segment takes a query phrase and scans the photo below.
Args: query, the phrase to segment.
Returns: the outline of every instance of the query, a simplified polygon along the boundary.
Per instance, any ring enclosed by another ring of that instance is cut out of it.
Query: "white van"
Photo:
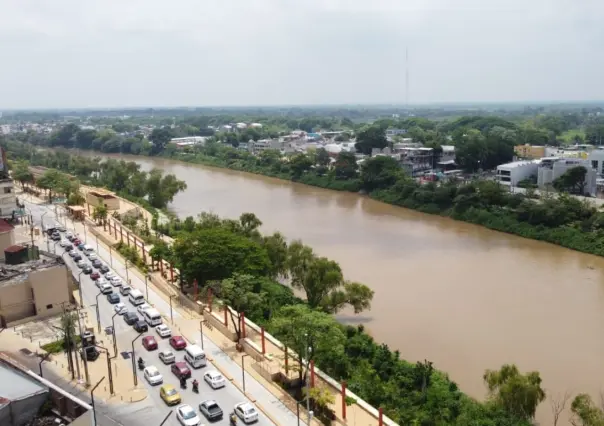
[[[199,346],[195,345],[188,345],[185,349],[185,354],[184,359],[194,368],[198,368],[206,366],[207,361],[205,353]]]
[[[86,244],[83,248],[84,253],[88,255],[95,251],[94,250],[90,245]]]
[[[145,300],[143,295],[141,291],[135,289],[130,292],[129,296],[129,300],[132,305],[136,306],[145,303]]]
[[[156,326],[161,324],[162,322],[162,318],[160,314],[157,310],[153,308],[150,308],[143,311],[143,316],[145,320],[149,326]]]

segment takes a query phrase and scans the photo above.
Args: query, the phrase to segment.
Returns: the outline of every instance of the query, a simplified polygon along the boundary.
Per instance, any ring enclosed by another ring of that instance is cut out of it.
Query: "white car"
[[[175,362],[175,356],[173,351],[169,350],[166,350],[159,352],[159,357],[161,361],[165,364],[170,364]]]
[[[112,277],[114,278],[110,278],[110,282],[112,286],[118,287],[122,285],[123,283],[121,279],[122,278],[116,277]]]
[[[112,271],[110,271],[105,274],[105,278],[109,280],[116,277],[118,276]]]
[[[102,294],[109,294],[113,292],[112,286],[108,284],[105,284],[100,287]]]
[[[152,385],[157,385],[163,383],[163,378],[159,371],[156,367],[152,366],[149,366],[144,369],[144,376],[147,381]]]
[[[62,239],[59,244],[61,247],[65,247],[70,244],[72,244],[66,239]]]
[[[72,232],[68,232],[65,234],[65,238],[69,239],[68,240],[74,237],[74,234]]]
[[[108,284],[108,282],[105,278],[101,277],[95,281],[96,286],[99,288],[101,288],[102,285]]]
[[[176,416],[181,425],[186,426],[198,426],[201,424],[201,420],[194,409],[190,405],[184,404],[177,408]]]
[[[243,403],[235,404],[234,411],[239,418],[246,424],[252,423],[258,421],[258,416],[259,418],[258,412],[252,404],[248,402],[241,402]]]
[[[125,304],[123,303],[119,303],[114,306],[114,308],[115,312],[121,315],[123,315],[127,310],[127,308]]]
[[[204,379],[213,389],[217,389],[225,386],[226,385],[226,381],[224,377],[219,372],[215,370],[212,370],[207,372],[203,375]]]
[[[98,259],[98,255],[93,252],[89,253],[91,254],[87,254],[89,260],[91,261],[96,260]]]
[[[130,286],[126,285],[122,285],[119,290],[121,294],[125,296],[129,295],[132,289]]]
[[[154,328],[159,336],[163,338],[172,336],[171,335],[171,329],[164,324],[161,324]]]
[[[138,312],[142,315],[145,310],[152,308],[152,306],[147,303],[143,303],[137,307]]]

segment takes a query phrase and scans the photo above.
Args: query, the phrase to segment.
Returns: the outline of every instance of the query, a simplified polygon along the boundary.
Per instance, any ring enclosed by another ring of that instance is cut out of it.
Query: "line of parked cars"
[[[77,236],[63,228],[55,228],[50,235],[51,239],[58,242],[66,250],[83,273],[88,274],[102,293],[106,295],[108,302],[114,305],[115,312],[122,316],[126,324],[130,325],[139,333],[148,332],[149,324],[139,314],[146,318],[145,312],[153,310],[152,306],[145,302],[140,303],[140,298],[128,298],[136,310],[129,310],[119,296],[129,297],[133,289],[124,283],[121,278],[99,259],[93,248],[82,241]],[[171,372],[177,378],[187,380],[193,376],[186,360],[195,368],[206,365],[205,353],[195,345],[189,345],[182,336],[172,335],[171,329],[160,321],[162,317],[158,315],[160,320],[150,321],[159,339],[168,338],[172,350],[163,350],[158,353],[159,360],[166,365],[171,365]],[[155,366],[150,365],[144,368],[143,375],[150,385],[161,385],[160,396],[168,405],[180,404],[182,399],[177,389],[169,384],[165,384],[162,375]],[[176,417],[183,426],[196,426],[202,424],[195,409],[186,403],[176,408]],[[255,407],[250,402],[243,402],[235,405],[234,412],[245,424],[256,422],[259,416]],[[216,401],[209,399],[199,403],[199,410],[210,422],[223,418],[223,410]],[[226,386],[226,380],[222,374],[215,370],[204,372],[203,379],[214,391]],[[143,336],[142,345],[149,352],[158,350],[158,343],[154,335]],[[176,361],[175,351],[185,351],[184,361]],[[88,358],[93,361],[97,356]],[[113,291],[117,288],[119,292]],[[88,259],[89,263],[84,258]]]

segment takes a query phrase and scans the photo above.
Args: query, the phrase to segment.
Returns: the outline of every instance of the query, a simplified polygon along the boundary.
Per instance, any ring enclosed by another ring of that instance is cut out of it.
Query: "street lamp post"
[[[203,320],[200,320],[200,338],[201,346],[202,350],[204,350],[203,333]]]
[[[149,300],[148,291],[148,276],[149,275],[145,274],[145,280],[146,296],[146,300]]]
[[[83,270],[79,272],[78,277],[78,287],[80,302],[80,306],[82,307],[84,306],[84,302],[82,292],[81,280],[81,276],[83,272]]]
[[[245,365],[244,361],[246,356],[248,356],[248,354],[243,354],[241,359],[242,363],[242,379],[243,391],[245,395],[246,390],[245,381]]]
[[[111,267],[113,267],[112,258],[112,247],[113,246],[109,245],[110,262]]]
[[[40,377],[43,377],[42,363],[47,360],[50,355],[50,353],[48,353],[40,357],[39,367]]]
[[[159,426],[163,426],[168,419],[171,415],[173,411],[174,410],[170,410]]]
[[[95,306],[97,318],[97,323],[98,331],[100,334],[101,330],[100,316],[99,307],[99,303],[98,298],[101,294],[102,296],[102,289],[96,296],[96,302]]]
[[[113,381],[111,365],[110,360],[109,350],[99,345],[93,345],[96,347],[105,351],[106,355],[106,359],[108,372],[110,389],[110,394],[113,395],[114,393]],[[84,357],[86,357],[86,354],[84,354]]]
[[[173,310],[172,301],[173,297],[176,297],[176,295],[170,295],[169,299],[170,301],[170,314],[171,322],[173,325]]]
[[[99,252],[99,248],[98,235],[95,235],[96,241],[97,253]]]
[[[102,377],[96,385],[92,388],[91,393],[91,402],[93,414],[94,424],[93,426],[95,426],[97,425],[96,416],[95,404],[94,397],[94,392],[96,389],[101,383],[105,378],[106,377]]]
[[[85,355],[83,358],[84,369],[85,373],[86,385],[88,388],[90,385],[90,380],[87,361],[87,357]],[[82,347],[82,351],[84,351],[84,346],[82,337],[83,335],[81,323],[81,319],[79,311],[77,311],[78,323],[79,331],[81,339],[80,339]],[[78,279],[79,281],[79,277],[78,275]]]
[[[45,232],[46,232],[44,225],[44,216],[49,213],[48,212],[44,212],[41,216],[41,223],[42,231]]]
[[[116,339],[115,322],[115,318],[119,313],[120,312],[116,312],[112,317],[112,329],[113,341],[114,351],[114,355],[117,355],[117,344]]]
[[[133,382],[136,387],[138,383],[136,371],[136,366],[135,355],[134,342],[144,334],[140,333],[139,335],[132,340],[132,360],[133,378]]]

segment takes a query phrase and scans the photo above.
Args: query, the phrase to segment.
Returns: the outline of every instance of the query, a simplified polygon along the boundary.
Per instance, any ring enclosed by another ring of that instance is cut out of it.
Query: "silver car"
[[[159,352],[159,357],[161,361],[165,364],[170,364],[175,362],[175,355],[173,351],[169,350],[166,350]]]

